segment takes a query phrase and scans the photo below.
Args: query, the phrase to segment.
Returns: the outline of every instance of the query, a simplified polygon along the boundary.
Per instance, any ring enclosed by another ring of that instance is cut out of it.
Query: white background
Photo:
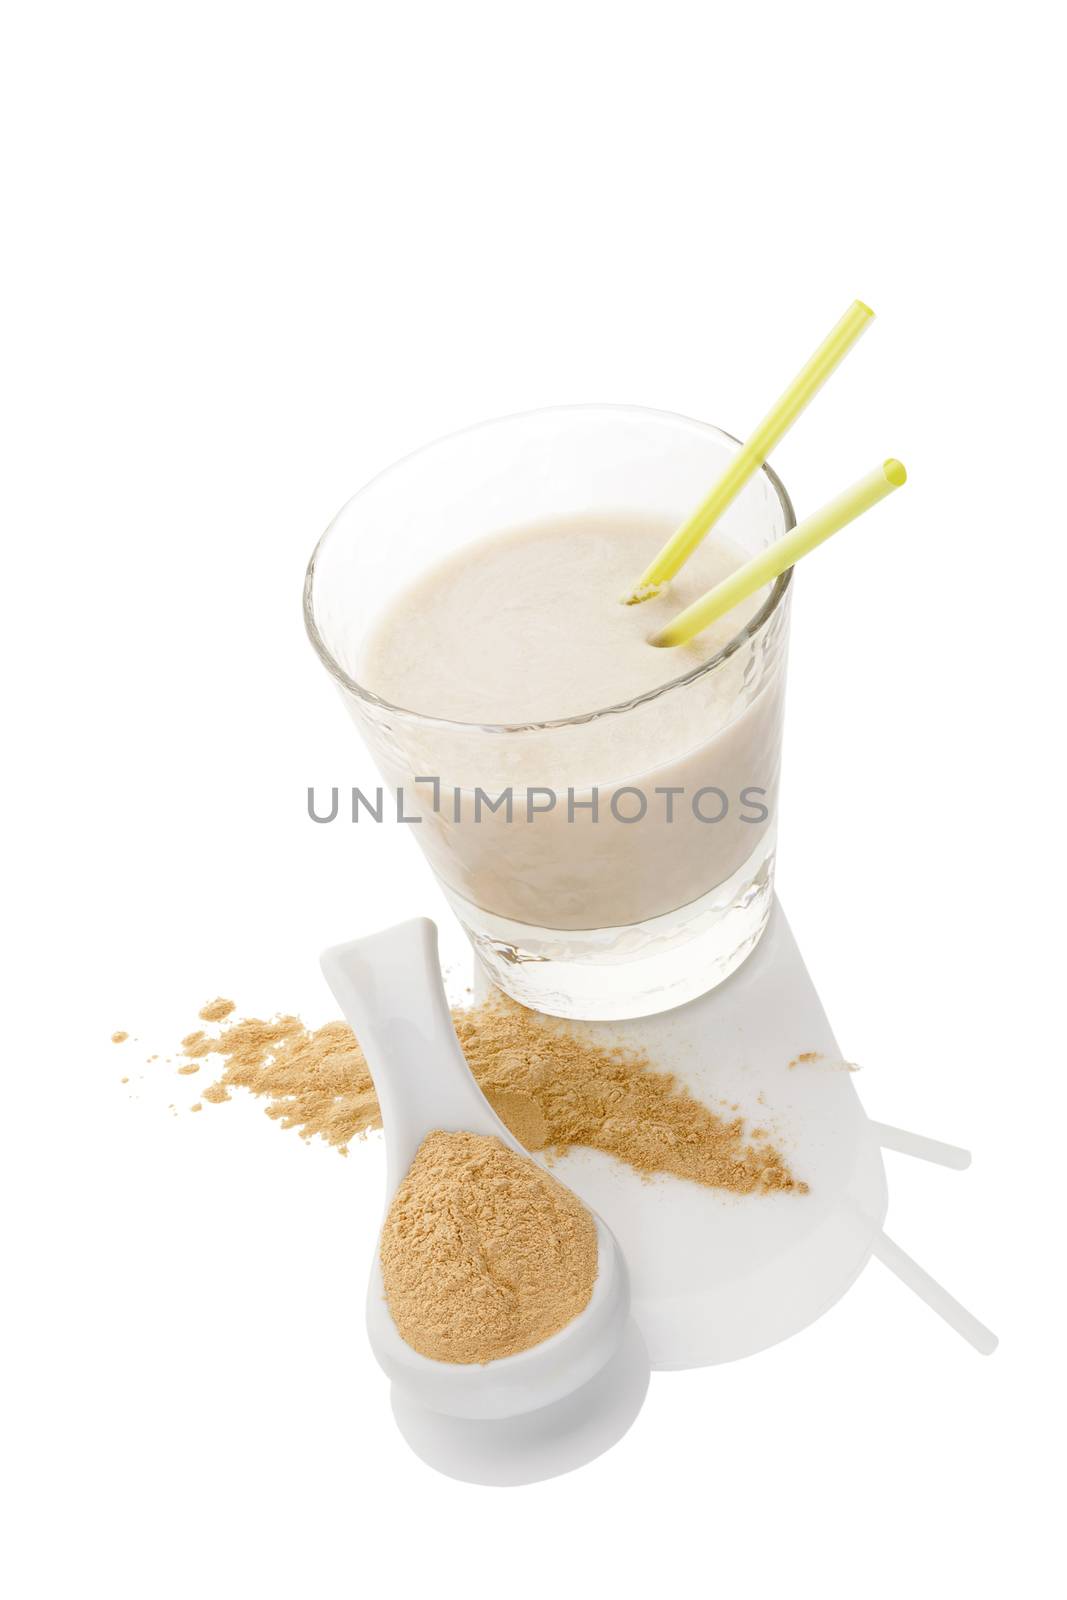
[[[22,1597],[317,1596],[378,1593],[1000,1594],[1053,1587],[1061,1439],[1063,1151],[1063,598],[1060,74],[1046,5],[624,4],[44,4],[7,9],[0,90],[5,168],[3,479],[7,990],[4,1052],[5,1418],[8,1593]],[[340,503],[387,462],[432,437],[493,414],[585,399],[663,406],[744,432],[855,295],[880,319],[773,458],[802,514],[890,452],[908,463],[909,487],[798,574],[778,887],[871,1115],[974,1147],[965,1176],[889,1157],[892,1234],[1002,1335],[999,1353],[982,1361],[874,1263],[832,1314],[790,1343],[733,1367],[655,1377],[644,1413],[620,1447],[576,1476],[515,1492],[468,1489],[424,1470],[400,1442],[362,1332],[362,1295],[383,1180],[377,1139],[344,1161],[237,1103],[188,1115],[195,1089],[164,1062],[207,998],[229,993],[246,1012],[334,1013],[315,961],[323,945],[420,911],[440,916],[451,961],[464,951],[406,829],[314,828],[305,817],[305,787],[370,780],[371,768],[301,630],[299,590],[310,546]]]

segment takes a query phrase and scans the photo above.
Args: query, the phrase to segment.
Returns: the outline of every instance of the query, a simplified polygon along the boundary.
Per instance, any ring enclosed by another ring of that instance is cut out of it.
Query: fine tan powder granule
[[[233,1012],[235,1008],[234,1001],[225,998],[219,997],[204,1005],[199,1012],[199,1018],[204,1021],[213,1022],[221,1021]]]
[[[646,1175],[664,1173],[740,1194],[775,1191],[807,1192],[807,1185],[795,1179],[781,1153],[762,1135],[746,1134],[743,1116],[721,1117],[689,1093],[671,1073],[656,1071],[644,1051],[599,1046],[499,996],[480,1005],[453,1011],[454,1025],[473,1073],[501,1119],[527,1149],[561,1154],[577,1145],[600,1150]],[[350,1029],[340,1020],[309,1031],[295,1015],[268,1020],[244,1019],[225,1025],[217,1038],[198,1030],[182,1041],[187,1061],[220,1056],[224,1067],[218,1079],[201,1093],[201,1100],[216,1104],[228,1100],[238,1087],[266,1100],[266,1114],[309,1139],[317,1134],[346,1154],[351,1141],[380,1126],[378,1106],[366,1061]]]
[[[424,1139],[392,1202],[381,1236],[380,1257],[386,1297],[394,1320],[404,1340],[426,1358],[458,1364],[486,1363],[528,1349],[559,1331],[588,1305],[597,1274],[597,1236],[592,1216],[573,1193],[494,1137],[435,1130]]]

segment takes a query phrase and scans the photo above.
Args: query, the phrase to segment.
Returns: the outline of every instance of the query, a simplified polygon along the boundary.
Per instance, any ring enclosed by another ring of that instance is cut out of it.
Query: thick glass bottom
[[[492,981],[520,1004],[555,1017],[589,1020],[623,1020],[667,1011],[713,989],[741,965],[757,944],[767,924],[773,898],[774,834],[769,829],[753,852],[733,876],[698,899],[668,914],[620,927],[574,931],[537,927],[488,913],[441,885]]]

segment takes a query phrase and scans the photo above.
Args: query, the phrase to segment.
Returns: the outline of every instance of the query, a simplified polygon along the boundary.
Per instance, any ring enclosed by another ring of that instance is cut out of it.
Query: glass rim
[[[656,408],[621,404],[579,403],[544,407],[483,420],[434,439],[394,461],[372,477],[343,504],[315,544],[304,576],[303,613],[307,634],[324,667],[341,687],[362,701],[394,716],[441,728],[505,735],[540,732],[581,725],[625,712],[693,682],[717,669],[768,623],[782,603],[792,581],[792,567],[777,578],[760,610],[709,659],[672,679],[625,701],[560,718],[510,723],[471,721],[441,717],[392,703],[353,679],[334,657],[321,634],[315,617],[313,593],[317,561],[328,539],[349,506],[380,481],[426,453],[463,436],[507,422],[555,414],[609,412],[681,422],[739,445],[743,442],[722,428],[682,414]],[[757,473],[766,477],[784,513],[787,533],[797,524],[790,496],[775,471],[765,461]]]

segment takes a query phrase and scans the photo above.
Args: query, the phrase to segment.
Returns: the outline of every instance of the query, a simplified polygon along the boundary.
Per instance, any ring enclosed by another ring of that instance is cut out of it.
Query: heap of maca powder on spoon
[[[498,1138],[465,1132],[434,1131],[425,1138],[390,1207],[381,1236],[380,1257],[386,1299],[399,1333],[419,1354],[434,1360],[464,1364],[489,1362],[533,1347],[560,1330],[587,1307],[597,1274],[598,1248],[594,1219],[577,1197],[534,1163],[510,1149]]]
[[[525,1149],[560,1155],[577,1146],[600,1150],[645,1175],[665,1174],[734,1193],[807,1192],[807,1185],[794,1176],[780,1151],[762,1133],[747,1133],[742,1116],[720,1116],[686,1090],[671,1073],[657,1071],[644,1052],[626,1047],[607,1048],[496,995],[482,1004],[453,1011],[453,1022],[471,1070],[498,1115]],[[217,1035],[199,1029],[182,1040],[186,1072],[221,1059],[222,1071],[201,1096],[203,1103],[225,1102],[238,1087],[266,1100],[266,1114],[309,1139],[317,1135],[346,1154],[350,1143],[382,1124],[366,1061],[349,1027],[339,1020],[311,1030],[293,1015],[230,1021],[234,1003],[219,998],[203,1008],[200,1019],[221,1025]]]

